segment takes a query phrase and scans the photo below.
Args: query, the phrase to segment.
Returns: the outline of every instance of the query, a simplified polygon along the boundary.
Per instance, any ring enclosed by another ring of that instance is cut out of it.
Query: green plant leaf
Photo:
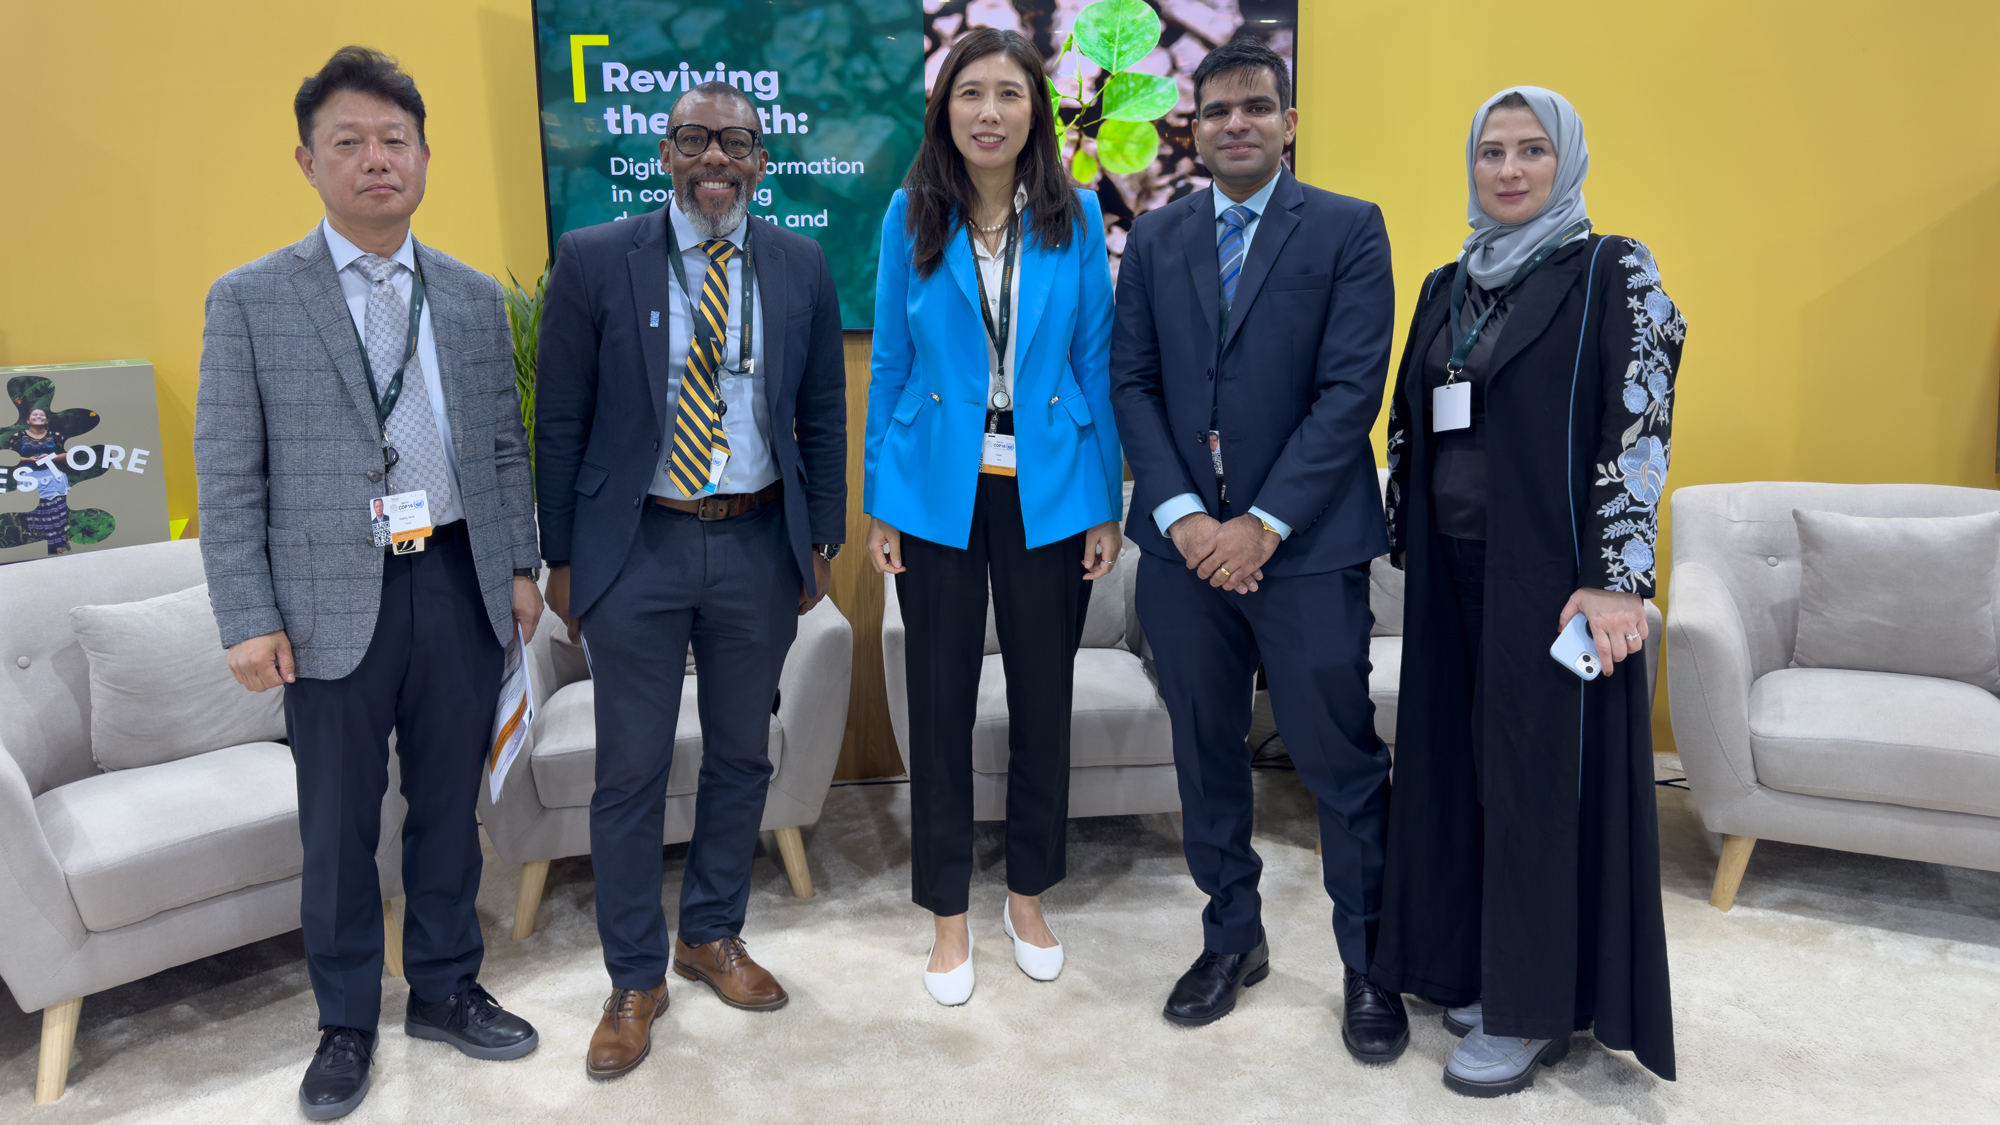
[[[1060,115],[1062,95],[1053,80],[1045,76],[1045,80],[1051,101],[1052,110],[1057,124],[1060,125],[1061,121]]]
[[[115,519],[111,513],[98,509],[71,510],[67,528],[67,536],[73,544],[93,544],[107,539],[115,529]]]
[[[1098,162],[1089,152],[1078,151],[1072,165],[1071,174],[1079,184],[1089,185],[1095,181],[1099,172]]]
[[[1155,160],[1160,142],[1158,132],[1150,122],[1106,121],[1100,127],[1097,134],[1098,160],[1106,171],[1122,174],[1136,173],[1151,165]]]
[[[1141,0],[1098,0],[1079,13],[1071,34],[1082,53],[1107,71],[1119,72],[1135,64],[1158,45],[1162,30],[1161,20],[1150,6]]]
[[[1172,79],[1155,75],[1127,72],[1114,75],[1104,87],[1100,100],[1100,112],[1103,119],[1132,122],[1144,122],[1158,119],[1172,110],[1179,100],[1178,88]]]

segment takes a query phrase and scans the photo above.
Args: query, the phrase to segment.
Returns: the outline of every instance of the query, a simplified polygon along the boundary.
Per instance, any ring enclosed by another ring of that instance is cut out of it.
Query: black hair
[[[397,60],[372,48],[350,45],[336,51],[318,73],[304,79],[295,98],[294,106],[301,144],[311,149],[314,117],[323,104],[338,92],[351,91],[369,95],[394,104],[414,119],[420,144],[425,142],[425,106],[414,80],[402,71]]]
[[[1060,128],[1043,79],[1043,60],[1033,44],[1018,32],[981,27],[965,33],[947,55],[930,90],[924,114],[924,133],[918,152],[903,182],[907,203],[907,229],[914,241],[912,264],[920,277],[929,278],[943,261],[946,246],[960,226],[968,225],[976,193],[952,134],[948,108],[957,76],[968,64],[994,54],[1003,54],[1021,70],[1028,83],[1031,122],[1029,135],[1015,162],[1016,187],[1026,189],[1033,235],[1042,246],[1051,249],[1066,247],[1074,230],[1079,229],[1085,213],[1075,185],[1062,166],[1059,144]]]
[[[755,104],[742,89],[730,83],[717,80],[700,83],[675,100],[673,109],[677,115],[682,101],[688,96],[698,94],[732,97],[741,103],[753,117],[757,116]],[[753,131],[758,132],[761,144],[761,128]]]
[[[1489,107],[1489,114],[1492,110],[1507,109],[1529,109],[1532,113],[1532,107],[1521,93],[1517,91],[1512,91]]]
[[[1200,111],[1202,86],[1208,81],[1222,74],[1241,70],[1266,69],[1271,71],[1278,96],[1280,114],[1292,108],[1292,84],[1289,68],[1283,59],[1252,33],[1241,32],[1229,42],[1209,52],[1197,66],[1193,78],[1197,116]]]

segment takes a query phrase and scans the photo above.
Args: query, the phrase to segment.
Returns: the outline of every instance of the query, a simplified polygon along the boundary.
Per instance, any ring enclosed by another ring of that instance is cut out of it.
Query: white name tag
[[[1016,476],[1016,438],[1012,435],[989,433],[984,435],[980,472],[1009,476]]]
[[[390,547],[399,555],[425,550],[425,540],[433,534],[433,527],[426,492],[421,490],[385,496],[371,501],[369,516],[372,543],[379,547]]]
[[[730,455],[726,450],[716,449],[712,451],[707,481],[701,490],[706,493],[712,494],[716,493],[722,474]]]
[[[1433,392],[1433,432],[1439,433],[1469,428],[1471,424],[1471,384],[1467,382],[1457,382],[1435,388]]]

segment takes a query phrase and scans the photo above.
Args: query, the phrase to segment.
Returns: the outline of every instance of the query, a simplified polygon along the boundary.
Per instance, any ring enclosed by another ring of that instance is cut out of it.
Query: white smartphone
[[[1584,681],[1594,680],[1601,673],[1600,663],[1587,619],[1582,613],[1577,613],[1561,632],[1549,651],[1553,659]]]

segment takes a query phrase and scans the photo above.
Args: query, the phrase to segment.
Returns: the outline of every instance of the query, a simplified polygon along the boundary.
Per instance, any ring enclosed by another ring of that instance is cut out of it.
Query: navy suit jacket
[[[567,233],[560,239],[542,319],[536,386],[535,474],[543,556],[550,564],[571,564],[571,616],[581,616],[607,590],[627,559],[668,430],[670,341],[664,328],[650,328],[649,310],[668,310],[673,282],[665,246],[664,209]],[[753,257],[760,299],[757,324],[764,337],[764,387],[770,406],[772,451],[785,489],[783,505],[787,534],[805,582],[812,585],[811,544],[845,542],[846,396],[839,304],[829,268],[819,243],[751,216]]]
[[[1262,569],[1273,577],[1325,572],[1365,562],[1388,549],[1370,431],[1380,411],[1395,317],[1390,248],[1381,211],[1373,204],[1301,184],[1284,169],[1250,244],[1226,336],[1218,350],[1220,288],[1213,187],[1139,216],[1125,245],[1116,292],[1116,324],[1111,364],[1113,404],[1135,488],[1126,535],[1144,551],[1178,563],[1183,557],[1152,521],[1153,508],[1179,494],[1196,493],[1211,516],[1224,516],[1206,440],[1212,409],[1218,414],[1232,517],[1256,506],[1289,524],[1293,532]]]

